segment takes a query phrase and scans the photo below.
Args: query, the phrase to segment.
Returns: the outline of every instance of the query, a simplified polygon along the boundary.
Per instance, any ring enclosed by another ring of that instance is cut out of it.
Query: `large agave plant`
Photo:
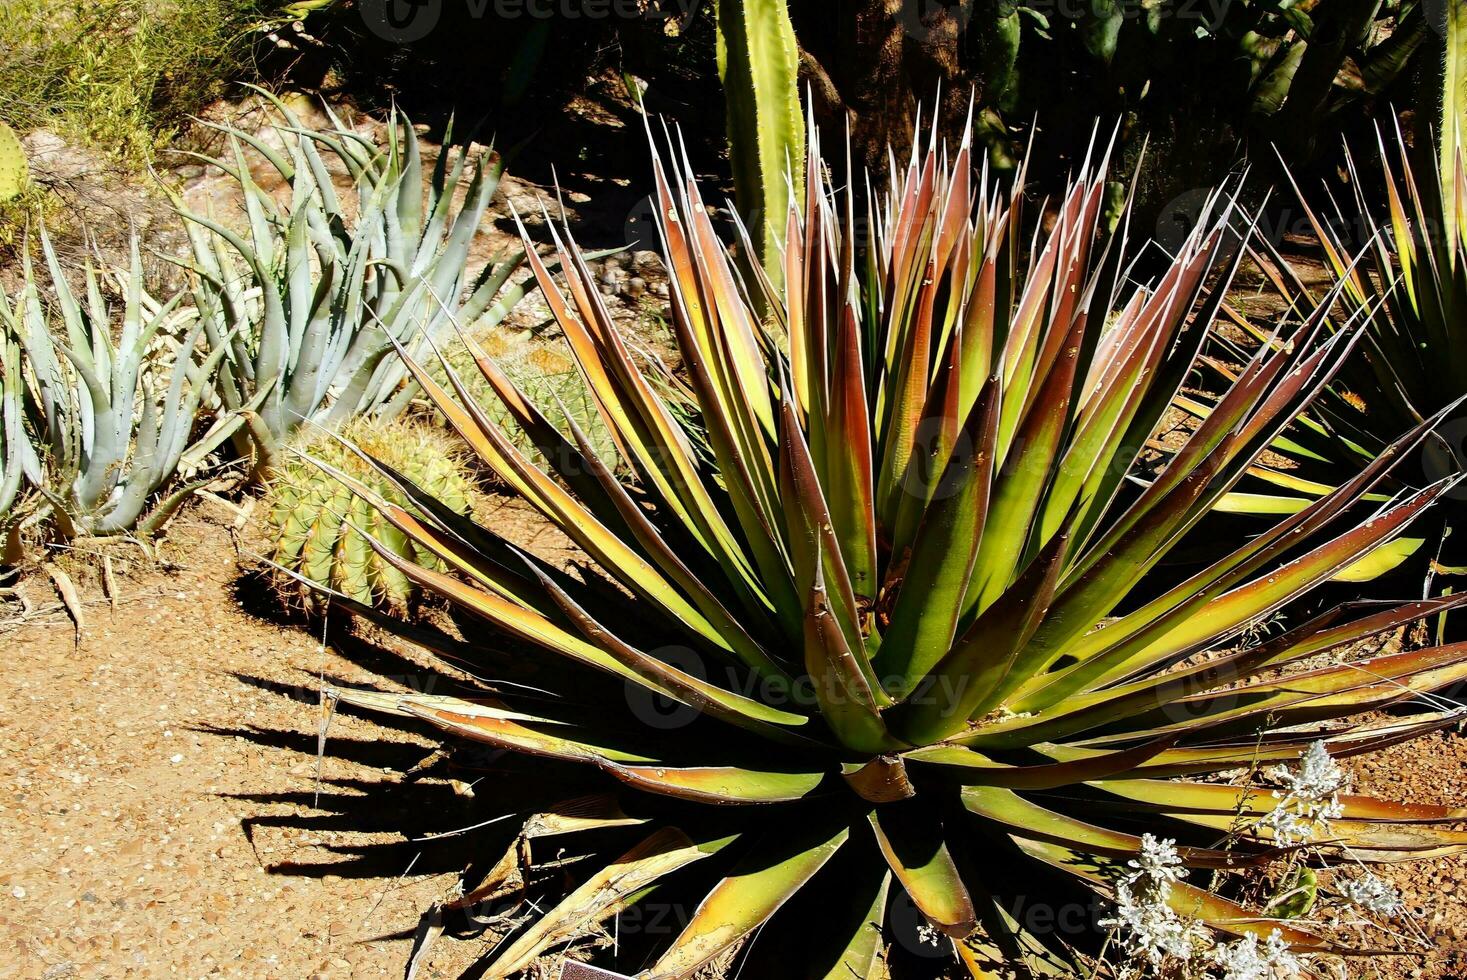
[[[193,441],[197,415],[225,351],[198,355],[203,329],[189,312],[178,310],[181,295],[160,304],[145,291],[138,241],[132,238],[130,268],[118,276],[116,301],[109,301],[103,280],[89,261],[84,270],[85,298],[76,296],[44,230],[39,237],[52,284],[44,300],[27,253],[22,265],[22,285],[13,303],[0,297],[0,324],[7,350],[7,378],[13,365],[24,389],[19,392],[41,459],[11,427],[11,390],[6,393],[7,452],[15,435],[17,457],[64,535],[102,536],[136,531],[146,536],[156,532],[198,484],[170,488]],[[53,324],[60,327],[61,340],[53,335]],[[7,458],[6,484],[13,478]]]
[[[503,319],[525,293],[525,286],[508,283],[520,257],[489,262],[471,283],[468,276],[474,239],[502,175],[502,164],[469,163],[467,151],[441,153],[426,180],[418,138],[407,116],[397,112],[388,128],[386,146],[379,146],[332,115],[333,130],[308,129],[286,104],[273,101],[284,122],[273,130],[283,150],[264,137],[222,126],[233,152],[230,160],[202,158],[238,183],[248,224],[243,235],[212,216],[182,210],[190,225],[194,295],[210,344],[226,353],[218,391],[231,420],[214,435],[216,445],[245,420],[267,465],[282,441],[306,421],[331,426],[364,413],[386,418],[398,414],[412,397],[401,361],[387,356],[399,342],[422,357],[452,323],[491,325]],[[247,144],[291,191],[284,204],[253,176]],[[355,188],[355,207],[343,205],[334,183],[334,173],[348,174]]]
[[[1239,639],[1248,627],[1402,530],[1449,486],[1445,480],[1391,502],[1358,525],[1345,516],[1428,431],[1419,424],[1347,483],[1162,592],[1126,598],[1331,378],[1354,338],[1313,319],[1290,347],[1253,357],[1218,404],[1144,486],[1126,479],[1194,359],[1241,253],[1228,233],[1233,208],[1221,198],[1150,289],[1124,282],[1125,233],[1104,234],[1105,160],[1088,159],[1043,234],[1024,232],[1018,193],[1004,197],[976,170],[967,140],[952,159],[917,149],[858,224],[855,194],[828,186],[814,133],[805,200],[784,222],[784,287],[740,282],[685,162],[656,162],[656,189],[677,340],[697,411],[676,413],[618,336],[568,230],[555,235],[563,285],[532,252],[529,261],[589,385],[630,479],[618,480],[575,430],[569,439],[485,357],[478,367],[552,468],[538,470],[452,378],[449,391],[412,363],[418,381],[482,460],[585,553],[600,574],[575,575],[518,549],[400,480],[411,510],[374,498],[396,527],[449,565],[449,575],[388,556],[410,579],[484,618],[498,632],[605,679],[599,696],[548,705],[485,689],[485,699],[337,692],[342,701],[417,717],[464,739],[597,768],[624,784],[635,806],[677,824],[619,858],[504,946],[487,975],[511,975],[586,923],[612,917],[687,864],[709,862],[706,896],[642,977],[687,977],[745,942],[791,898],[822,888],[815,940],[781,947],[781,976],[883,977],[885,900],[893,880],[975,977],[1001,969],[1064,976],[1062,943],[1009,914],[1016,883],[1036,902],[1088,887],[1107,895],[1147,833],[1179,840],[1186,867],[1215,869],[1268,860],[1280,845],[1264,818],[1278,803],[1269,792],[1205,781],[1213,773],[1297,759],[1317,740],[1337,756],[1366,751],[1444,725],[1442,715],[1372,726],[1357,717],[1467,676],[1467,646],[1362,658],[1349,645],[1461,600],[1341,608],[1255,646]],[[1324,847],[1363,861],[1392,861],[1460,849],[1467,835],[1429,827],[1462,811],[1348,797]],[[1298,951],[1338,951],[1325,937],[1181,882],[1169,891],[1171,908],[1226,935],[1280,938]],[[673,738],[649,707],[660,697],[696,716]],[[576,669],[542,673],[537,687],[570,692]],[[772,319],[755,316],[750,290],[765,293]]]

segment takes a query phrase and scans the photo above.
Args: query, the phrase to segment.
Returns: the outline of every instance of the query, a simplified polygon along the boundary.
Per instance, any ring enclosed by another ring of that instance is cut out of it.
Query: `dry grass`
[[[0,6],[0,116],[21,133],[45,127],[70,140],[103,149],[135,164],[147,161],[156,148],[175,137],[178,127],[249,68],[258,27],[278,4],[267,0],[8,0]]]

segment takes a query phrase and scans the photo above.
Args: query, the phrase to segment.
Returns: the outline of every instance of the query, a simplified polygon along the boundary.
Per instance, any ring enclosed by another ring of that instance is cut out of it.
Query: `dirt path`
[[[8,674],[0,705],[0,975],[29,978],[220,977],[268,978],[401,976],[417,916],[455,880],[447,866],[409,865],[421,850],[402,838],[406,800],[388,783],[431,751],[431,744],[353,717],[336,717],[318,807],[315,798],[316,678],[322,674],[347,683],[371,683],[375,672],[329,650],[301,630],[276,626],[243,610],[235,591],[236,561],[230,537],[207,513],[194,512],[174,525],[168,550],[182,568],[123,579],[115,613],[104,602],[90,605],[81,642],[74,643],[68,621],[54,617],[3,635]],[[423,976],[456,976],[473,960],[472,944],[443,943]],[[446,828],[473,817],[450,806],[433,814]],[[26,583],[38,604],[52,600],[42,579]]]

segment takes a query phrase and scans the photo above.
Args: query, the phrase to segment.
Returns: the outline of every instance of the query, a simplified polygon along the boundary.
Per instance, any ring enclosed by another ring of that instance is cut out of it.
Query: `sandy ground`
[[[300,629],[281,627],[242,609],[232,539],[207,511],[195,510],[175,524],[167,550],[179,567],[121,578],[116,610],[98,596],[85,610],[86,626],[78,643],[64,613],[44,615],[3,635],[9,668],[0,706],[0,975],[29,978],[220,977],[267,978],[401,976],[418,916],[457,876],[422,860],[422,848],[403,838],[411,803],[394,776],[432,752],[432,744],[343,714],[334,719],[318,803],[315,756],[318,677],[365,685],[377,675]],[[474,958],[469,945],[441,944],[423,976],[457,976]],[[472,806],[435,808],[443,830],[473,822]],[[44,578],[24,585],[39,608],[55,601]]]
[[[345,636],[324,645],[314,626],[292,621],[257,585],[242,584],[231,510],[207,502],[189,509],[169,527],[163,565],[118,566],[115,604],[81,561],[68,562],[85,600],[84,628],[77,632],[48,577],[34,574],[19,586],[35,612],[12,620],[13,607],[0,607],[0,642],[9,668],[0,690],[0,978],[240,977],[267,978],[403,976],[420,916],[455,885],[478,845],[476,838],[425,839],[505,814],[492,797],[435,775],[406,779],[401,774],[433,754],[438,742],[343,712],[334,717],[323,763],[316,758],[319,690],[326,684],[418,689],[443,679],[437,670]],[[487,940],[448,938],[436,943],[418,973],[420,978],[459,977],[484,955]],[[232,214],[234,187],[205,171],[187,185],[190,205]],[[494,215],[502,217],[508,198],[533,215],[547,190],[506,177]],[[510,238],[489,221],[472,246],[476,263],[499,251]],[[510,517],[521,543],[554,553],[547,529]],[[513,325],[540,324],[549,311],[537,295],[516,308]],[[622,319],[647,320],[633,297],[613,306]],[[614,206],[604,223],[619,242],[624,220]],[[279,180],[261,168],[256,176],[274,189]]]

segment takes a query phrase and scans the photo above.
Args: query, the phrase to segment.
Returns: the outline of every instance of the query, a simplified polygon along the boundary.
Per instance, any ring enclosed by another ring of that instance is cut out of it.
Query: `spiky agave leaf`
[[[13,509],[22,497],[28,480],[33,484],[41,479],[38,459],[25,428],[25,410],[28,393],[21,366],[21,345],[9,330],[0,331],[0,529],[8,528],[14,519]],[[0,290],[0,322],[11,323],[15,315],[7,297]]]
[[[1362,524],[1347,515],[1430,430],[1418,425],[1345,484],[1166,590],[1120,605],[1331,379],[1356,336],[1313,327],[1286,348],[1257,355],[1157,475],[1141,487],[1125,480],[1194,360],[1238,260],[1231,202],[1217,196],[1162,276],[1149,289],[1128,285],[1126,235],[1103,235],[1106,155],[1093,153],[1055,209],[1053,227],[1027,241],[1020,194],[1004,195],[976,170],[969,141],[944,159],[935,139],[892,172],[890,193],[865,204],[832,188],[812,151],[805,200],[786,215],[784,286],[740,281],[682,156],[658,156],[653,167],[676,333],[703,452],[620,339],[567,229],[550,229],[563,286],[532,251],[528,259],[613,439],[625,480],[487,363],[491,383],[550,466],[540,470],[470,397],[453,371],[446,386],[409,360],[421,386],[486,465],[577,546],[602,574],[575,576],[420,497],[383,515],[452,570],[448,575],[381,553],[412,580],[480,616],[501,632],[607,678],[601,713],[543,703],[532,716],[456,698],[401,696],[390,707],[467,739],[592,767],[677,809],[680,827],[719,822],[718,804],[746,808],[717,857],[724,874],[645,977],[686,977],[743,941],[806,887],[860,880],[860,923],[814,975],[877,975],[869,907],[893,880],[978,977],[995,958],[1051,976],[1062,950],[1008,915],[1000,899],[1020,879],[1042,890],[1061,878],[1106,892],[1117,865],[1138,853],[1141,830],[1182,840],[1187,865],[1214,869],[1274,854],[1268,831],[1245,819],[1225,851],[1211,817],[1250,804],[1249,789],[1173,781],[1300,755],[1317,738],[1339,754],[1369,750],[1441,726],[1441,717],[1357,730],[1354,717],[1467,676],[1467,647],[1453,646],[1353,661],[1349,645],[1463,601],[1341,609],[1252,648],[1237,642],[1245,628],[1395,536],[1449,487],[1446,481],[1394,500]],[[1404,821],[1460,819],[1462,812],[1352,799],[1332,845],[1372,860],[1461,848],[1462,835]],[[1276,927],[1297,950],[1334,950],[1324,939],[1192,887],[1175,889],[1174,907],[1226,933],[1266,936]],[[654,697],[688,708],[687,726],[668,739]],[[750,289],[767,295],[770,322],[755,315]]]
[[[14,302],[0,302],[0,324],[8,343],[20,345],[36,450],[30,450],[27,474],[50,508],[64,534],[99,535],[157,531],[193,487],[189,484],[158,498],[179,472],[181,460],[192,445],[197,417],[224,353],[197,354],[204,329],[188,311],[179,310],[180,295],[160,304],[145,292],[138,240],[132,238],[130,266],[116,275],[119,304],[108,300],[102,278],[88,261],[84,270],[85,296],[76,296],[43,228],[39,238],[52,285],[46,294],[36,283],[28,250],[22,262],[22,282]]]
[[[503,172],[502,161],[471,160],[468,150],[442,152],[427,175],[417,134],[406,114],[395,112],[380,146],[331,114],[333,128],[323,131],[308,128],[285,103],[265,94],[281,115],[270,136],[223,126],[231,151],[229,159],[201,158],[240,185],[246,228],[241,233],[219,216],[195,213],[175,202],[189,228],[194,299],[212,347],[226,353],[218,395],[231,418],[213,434],[214,445],[238,431],[245,412],[258,421],[251,432],[266,458],[306,420],[334,426],[361,413],[393,418],[412,398],[404,366],[391,354],[393,343],[405,343],[420,358],[428,355],[427,339],[445,336],[454,324],[498,324],[524,296],[528,287],[509,282],[521,259],[516,254],[491,260],[471,282],[468,276],[474,239]],[[291,191],[285,202],[258,182],[250,165],[260,158]],[[338,197],[333,175],[341,169],[351,176],[357,201],[349,208]],[[227,341],[235,323],[249,328]]]
[[[386,521],[371,501],[381,499],[401,505],[407,502],[378,467],[388,468],[400,479],[409,481],[453,514],[462,516],[469,512],[471,485],[463,464],[461,446],[439,429],[408,421],[360,419],[335,432],[323,432],[293,447],[297,450],[274,469],[267,487],[268,526],[274,564],[364,605],[378,605],[407,614],[418,592],[410,580],[376,553],[368,543],[368,534],[403,558],[433,569],[441,567],[430,552],[417,546]],[[281,576],[277,581],[283,591],[309,599],[312,591],[295,577]],[[369,489],[369,494],[358,493],[339,474]]]
[[[1256,464],[1246,481],[1222,503],[1226,511],[1269,515],[1297,511],[1342,483],[1405,430],[1467,396],[1467,338],[1461,325],[1467,294],[1467,202],[1452,193],[1438,170],[1419,178],[1411,163],[1412,153],[1397,127],[1390,139],[1377,133],[1380,173],[1362,173],[1346,149],[1353,201],[1327,197],[1328,208],[1315,209],[1308,194],[1295,183],[1294,194],[1319,244],[1330,287],[1315,290],[1269,239],[1260,234],[1252,242],[1253,257],[1279,300],[1285,327],[1277,331],[1228,304],[1215,338],[1219,356],[1204,361],[1217,377],[1230,378],[1229,363],[1252,356],[1259,347],[1287,344],[1293,332],[1287,324],[1323,322],[1330,331],[1361,321],[1366,337],[1319,400],[1274,446],[1276,457]],[[1431,471],[1444,476],[1461,468],[1460,424],[1453,419],[1436,443]],[[1459,172],[1465,166],[1461,138],[1447,141],[1444,162]],[[1178,403],[1198,415],[1210,409],[1206,403],[1185,398]],[[1372,187],[1382,189],[1386,207],[1380,212],[1369,201]],[[1378,562],[1383,569],[1404,557],[1398,552]],[[1388,495],[1379,492],[1371,499],[1383,503]]]
[[[539,459],[536,443],[515,424],[512,416],[477,362],[486,358],[485,367],[491,372],[497,369],[533,403],[565,412],[554,420],[564,438],[573,438],[567,419],[574,420],[603,460],[614,462],[615,454],[608,431],[597,414],[589,390],[569,353],[562,346],[534,337],[523,337],[501,329],[476,336],[466,331],[460,340],[445,345],[444,358],[470,391],[470,397],[485,410],[491,420],[511,434],[517,448],[531,458]],[[447,375],[440,370],[433,375],[440,384],[448,384]]]

